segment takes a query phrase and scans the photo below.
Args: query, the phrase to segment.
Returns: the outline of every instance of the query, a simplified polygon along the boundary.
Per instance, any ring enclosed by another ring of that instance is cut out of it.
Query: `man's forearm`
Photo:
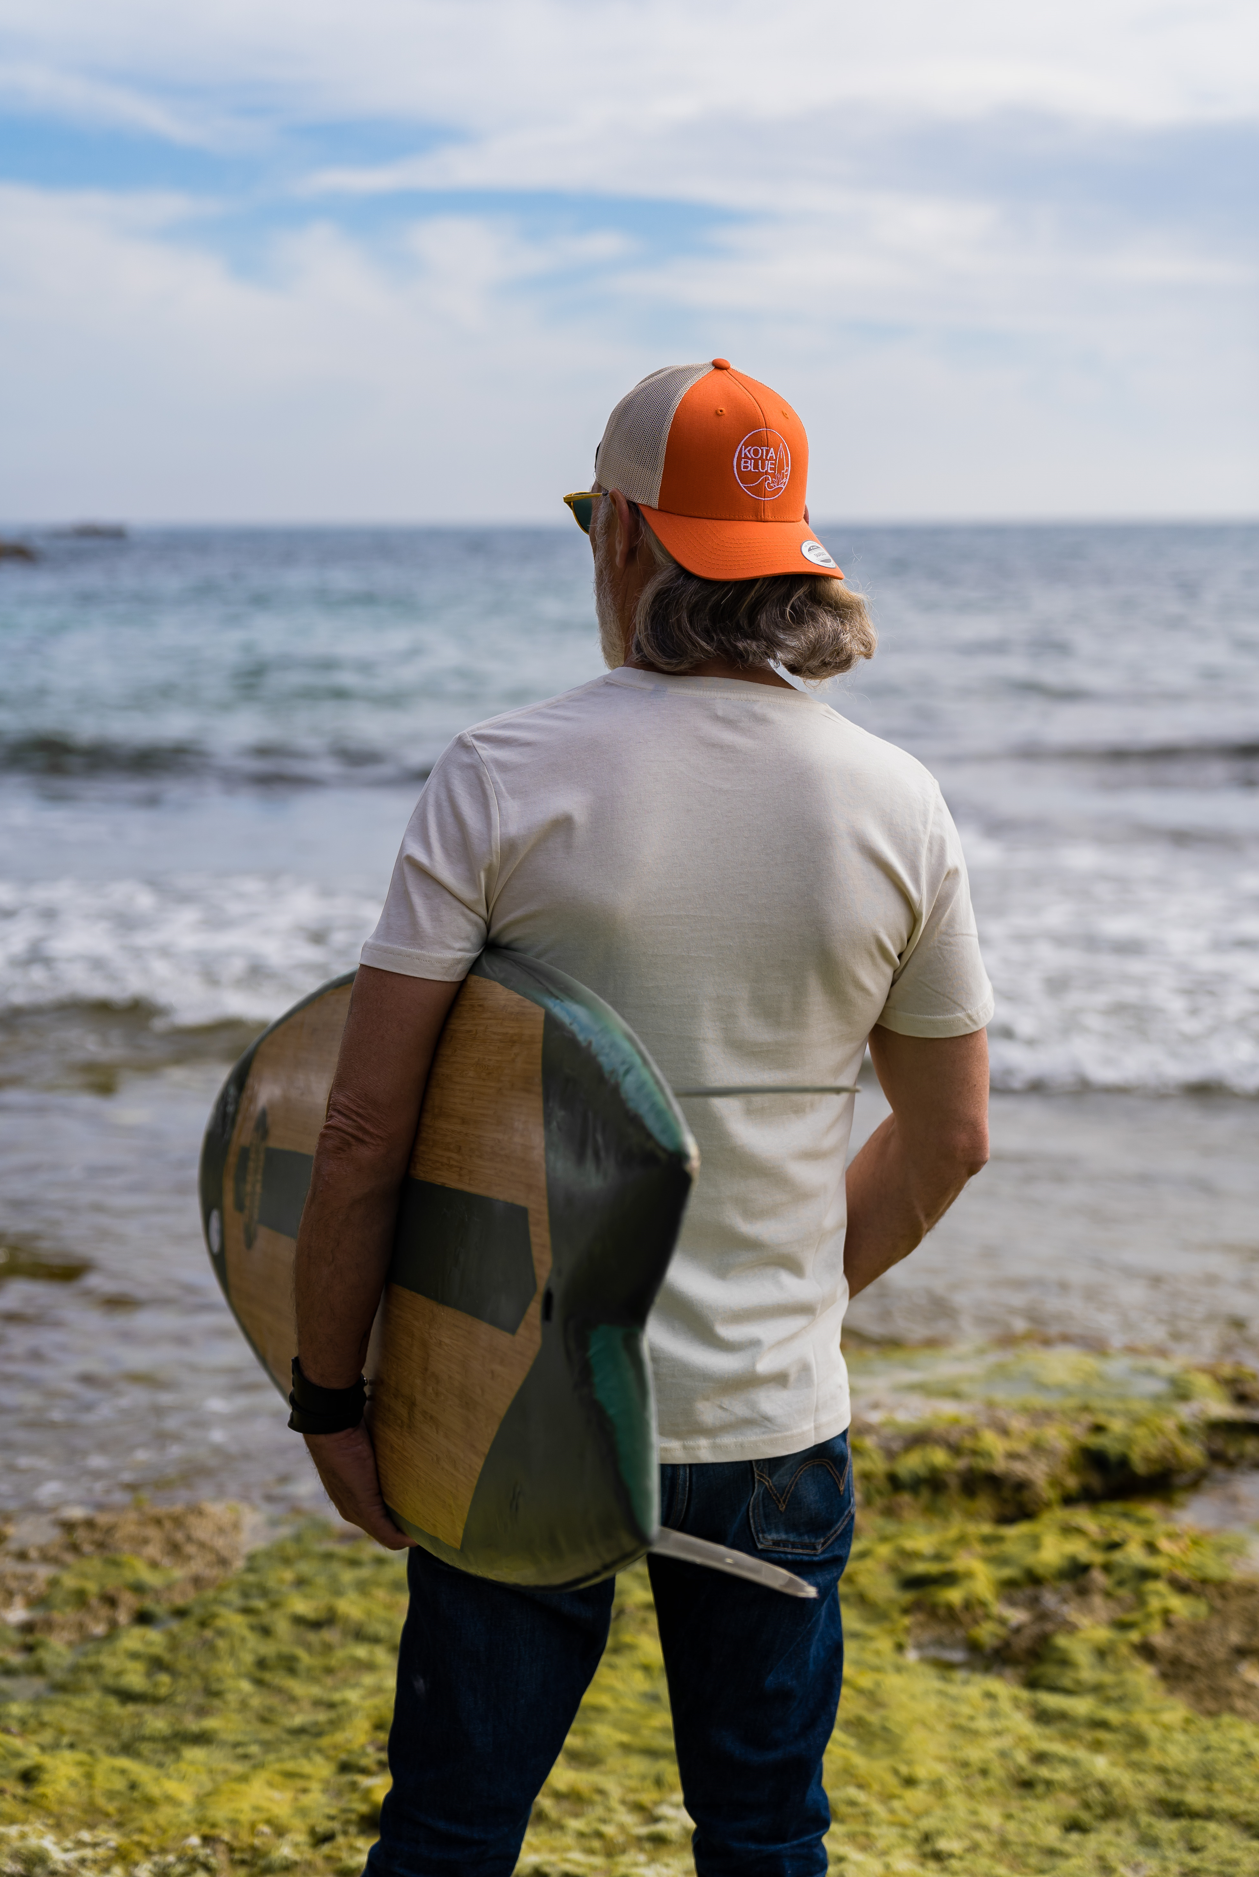
[[[321,1387],[350,1388],[361,1373],[390,1258],[399,1183],[405,1172],[405,1159],[371,1150],[333,1105],[318,1146],[297,1252],[295,1275],[298,1335],[303,1375]],[[328,1495],[340,1514],[389,1549],[404,1549],[412,1542],[395,1525],[382,1496],[373,1444],[365,1421],[325,1435],[306,1435],[306,1444]]]
[[[459,984],[398,976],[364,966],[359,969],[324,1128],[318,1144],[296,1251],[295,1283],[298,1341],[303,1371],[313,1382],[329,1388],[350,1387],[361,1373],[391,1254],[400,1189],[407,1172],[428,1073],[446,1015],[459,990]]]
[[[869,1040],[871,1057],[893,1112],[869,1138],[847,1171],[848,1222],[845,1249],[845,1270],[851,1295],[856,1295],[894,1264],[910,1254],[988,1158],[988,1057],[985,1031],[942,1039],[918,1039],[876,1027]]]
[[[391,1254],[399,1191],[406,1168],[372,1153],[346,1134],[334,1114],[319,1141],[295,1262],[295,1292],[298,1340],[304,1374],[319,1385],[335,1388],[351,1386],[362,1371],[373,1323],[385,1282]]]
[[[888,1117],[865,1144],[847,1171],[847,1226],[844,1261],[850,1296],[854,1296],[893,1265],[908,1256],[943,1215],[984,1159],[977,1154],[940,1154],[917,1158],[908,1151],[895,1117]]]

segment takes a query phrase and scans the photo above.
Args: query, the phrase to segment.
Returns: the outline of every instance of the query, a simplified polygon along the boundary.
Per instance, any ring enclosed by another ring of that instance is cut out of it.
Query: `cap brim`
[[[843,574],[806,522],[719,520],[683,516],[640,505],[642,515],[666,548],[683,567],[702,578],[721,581],[750,579],[773,575],[814,574],[843,579]],[[805,547],[810,543],[827,558],[824,562],[815,561]]]

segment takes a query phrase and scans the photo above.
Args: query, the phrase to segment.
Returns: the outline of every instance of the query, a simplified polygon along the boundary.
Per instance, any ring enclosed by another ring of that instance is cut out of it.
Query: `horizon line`
[[[68,534],[78,530],[158,531],[175,529],[290,530],[446,530],[468,532],[490,528],[565,533],[572,527],[562,519],[486,518],[455,519],[389,518],[234,518],[230,517],[134,518],[106,512],[78,513],[67,517],[35,519],[0,518],[0,540],[8,541],[23,534]],[[1200,514],[1155,511],[1080,516],[1069,512],[1000,516],[978,514],[971,516],[853,516],[820,518],[809,523],[814,530],[849,528],[1096,527],[1153,526],[1204,527],[1259,525],[1259,510]]]

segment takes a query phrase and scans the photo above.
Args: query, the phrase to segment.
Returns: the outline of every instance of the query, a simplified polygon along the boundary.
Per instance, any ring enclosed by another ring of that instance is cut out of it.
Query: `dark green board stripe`
[[[311,1178],[314,1156],[291,1150],[267,1147],[265,1151],[258,1214],[258,1225],[296,1240]]]
[[[389,1281],[513,1334],[518,1330],[536,1290],[527,1207],[431,1182],[408,1178],[402,1194]]]
[[[260,1225],[286,1237],[296,1239],[312,1175],[313,1156],[291,1150],[265,1147],[257,1139],[241,1147],[237,1155],[233,1183],[233,1199],[236,1211],[246,1215],[246,1243],[252,1246],[254,1230]],[[250,1177],[255,1155],[262,1155],[261,1175],[257,1189],[256,1213],[249,1210]]]

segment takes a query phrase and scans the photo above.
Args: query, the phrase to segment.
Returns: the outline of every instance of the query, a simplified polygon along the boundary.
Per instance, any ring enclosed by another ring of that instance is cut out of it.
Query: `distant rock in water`
[[[120,524],[109,524],[90,522],[83,522],[55,532],[64,538],[102,540],[126,539],[128,534],[126,527]]]
[[[27,544],[22,542],[0,539],[0,560],[14,560],[26,562],[35,562],[39,557],[35,550]]]

